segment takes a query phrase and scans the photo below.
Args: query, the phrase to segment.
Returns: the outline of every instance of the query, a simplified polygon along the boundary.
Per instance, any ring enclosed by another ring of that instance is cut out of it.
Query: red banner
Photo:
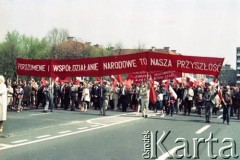
[[[101,70],[99,64],[99,58],[90,58],[88,59],[74,59],[52,60],[52,64],[51,69],[52,73],[52,77],[72,77],[85,76],[89,76],[96,77],[101,76]]]
[[[32,76],[41,77],[51,77],[51,61],[50,59],[46,60],[34,59],[25,59],[17,58],[16,61],[16,66],[17,74],[20,75]]]
[[[43,77],[67,77],[86,76],[90,76],[94,77],[103,76],[123,74],[143,71],[148,72],[157,71],[162,70],[171,72],[175,71],[180,72],[212,75],[218,78],[224,59],[225,58],[201,57],[188,56],[176,55],[172,55],[160,53],[152,52],[145,52],[141,53],[131,54],[126,55],[114,56],[92,58],[80,59],[76,59],[50,60],[52,59],[44,60],[33,59],[31,60],[27,59],[23,59],[17,58],[17,74],[20,75],[36,76]],[[160,78],[163,77],[164,73],[159,73]]]
[[[149,64],[148,63],[149,68],[148,68],[150,71],[155,70],[163,69],[167,69],[171,68],[172,70],[176,70],[176,71],[188,73],[203,74],[212,75],[216,77],[218,77],[219,74],[221,70],[224,59],[224,58],[204,57],[189,56],[177,55],[163,54],[155,53],[151,53],[148,58]]]
[[[152,80],[159,81],[168,79],[172,79],[180,77],[182,77],[182,72],[178,72],[173,70],[162,70],[158,71],[152,71],[148,73],[143,71],[142,72],[138,72],[132,73],[128,75],[129,79],[131,79],[135,82],[140,82],[152,79]]]

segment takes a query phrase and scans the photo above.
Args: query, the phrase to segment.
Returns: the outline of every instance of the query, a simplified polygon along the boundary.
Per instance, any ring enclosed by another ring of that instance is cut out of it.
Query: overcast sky
[[[240,0],[0,0],[0,41],[2,41],[7,31],[17,30],[22,34],[30,35],[41,38],[45,36],[52,27],[63,28],[69,31],[70,35],[84,42],[92,42],[92,44],[100,44],[104,46],[111,44],[122,43],[123,48],[137,48],[138,44],[144,44],[147,49],[153,46],[157,48],[169,47],[184,55],[208,56],[215,57],[225,57],[224,63],[230,64],[235,70],[236,64],[236,47],[240,47]]]

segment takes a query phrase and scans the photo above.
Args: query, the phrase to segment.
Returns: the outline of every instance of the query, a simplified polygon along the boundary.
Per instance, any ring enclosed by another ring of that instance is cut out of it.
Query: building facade
[[[237,70],[232,69],[231,66],[232,65],[226,64],[223,67],[222,65],[222,69],[219,75],[219,80],[220,84],[231,85],[236,85],[237,79]]]
[[[237,47],[236,50],[236,73],[237,71],[236,75],[237,79],[236,82],[239,86],[240,84],[240,47]]]

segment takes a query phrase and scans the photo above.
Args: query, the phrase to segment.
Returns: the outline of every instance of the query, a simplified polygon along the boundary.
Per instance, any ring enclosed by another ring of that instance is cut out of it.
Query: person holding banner
[[[5,84],[5,79],[1,74],[0,77],[0,134],[2,134],[3,130],[3,122],[6,121],[7,117],[7,88]]]

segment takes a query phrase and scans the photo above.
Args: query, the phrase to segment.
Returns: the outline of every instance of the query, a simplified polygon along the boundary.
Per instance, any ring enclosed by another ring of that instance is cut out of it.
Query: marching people
[[[190,83],[189,83],[184,91],[183,97],[184,103],[184,115],[188,115],[188,117],[191,113],[191,110],[193,106],[193,102],[194,92],[192,88],[192,84]]]
[[[58,105],[60,101],[60,96],[61,94],[59,82],[54,82],[53,89],[53,108],[57,109],[58,107]]]
[[[111,89],[110,84],[104,82],[103,86],[99,86],[99,83],[95,83],[90,87],[91,82],[87,83],[80,83],[80,85],[74,84],[71,86],[68,82],[64,82],[61,87],[58,83],[55,83],[53,87],[54,91],[53,94],[55,107],[59,103],[63,104],[63,109],[67,109],[70,104],[70,100],[71,98],[71,111],[78,107],[77,97],[81,97],[81,101],[83,101],[83,111],[85,112],[89,109],[90,99],[93,103],[94,109],[100,109],[100,113],[104,116],[103,109],[109,108],[110,93],[112,93],[112,98],[114,101],[114,110],[118,109],[118,100],[120,97],[120,103],[122,106],[122,111],[126,112],[129,102],[128,95],[131,95],[131,101],[130,105],[134,111],[142,112],[142,116],[147,118],[148,117],[150,89],[150,85],[148,82],[144,82],[142,86],[137,86],[136,84],[132,84],[132,88],[130,89],[125,85],[121,83],[120,87],[115,83],[116,86]],[[164,84],[161,84],[159,90],[157,90],[157,107],[160,111],[161,115],[164,115],[163,110],[163,105],[165,102],[165,110],[168,115],[174,115],[174,109],[177,101],[181,102],[181,97],[184,97],[184,114],[190,115],[193,104],[195,104],[198,117],[202,115],[202,109],[205,104],[205,118],[207,123],[211,123],[213,111],[214,107],[218,106],[218,92],[216,88],[213,84],[207,85],[205,92],[203,87],[198,85],[193,92],[193,86],[190,84],[186,85],[186,89],[183,90],[181,86],[185,84],[176,85],[174,89],[177,94],[177,99],[174,99],[171,92],[166,88]],[[239,112],[240,96],[239,88],[233,88],[234,94],[234,100],[233,100],[232,93],[230,86],[226,86],[222,93],[223,97],[221,103],[223,107],[223,121],[230,125],[230,112],[233,107],[233,101],[237,110],[233,112],[238,115],[238,120],[240,116]],[[7,105],[13,104],[19,113],[23,110],[23,104],[29,104],[29,100],[23,101],[24,97],[28,91],[27,87],[30,83],[26,87],[26,81],[20,84],[13,83],[12,86],[7,84]],[[36,106],[42,103],[43,111],[46,112],[50,109],[51,105],[50,101],[51,96],[49,96],[50,88],[49,84],[45,85],[41,85],[41,87],[33,87],[33,81],[31,81],[31,89],[36,88],[35,90],[38,94],[42,93],[44,97],[38,97]],[[57,100],[60,95],[61,90],[64,99],[61,101]],[[9,100],[11,96],[16,97],[16,102]],[[100,99],[101,95],[101,88],[102,90],[102,99]],[[67,103],[66,98],[70,99]],[[34,100],[30,100],[33,104]]]
[[[148,82],[144,82],[139,94],[141,95],[141,100],[142,110],[141,108],[142,112],[142,117],[143,117],[147,118],[148,116],[149,101],[150,95],[150,83]]]
[[[49,108],[50,104],[51,105],[50,102],[50,87],[48,83],[44,86],[43,92],[44,94],[44,101],[43,105],[44,107],[43,112],[46,113],[48,112]],[[52,111],[52,107],[51,107],[51,111]]]
[[[167,115],[171,114],[172,117],[174,113],[174,107],[176,99],[171,91],[169,95],[169,99],[168,103],[169,105],[168,106]]]
[[[205,115],[206,123],[211,123],[212,117],[212,112],[214,105],[215,107],[215,102],[216,104],[215,98],[218,93],[218,91],[216,90],[214,85],[212,84],[210,84],[207,88],[205,93],[204,91],[204,97],[205,111]]]
[[[119,105],[119,95],[120,89],[118,84],[114,84],[116,85],[114,86],[115,88],[114,87],[112,91],[113,93],[113,97],[112,95],[114,106],[114,111],[120,110],[118,103]]]
[[[8,109],[12,110],[13,104],[12,106],[13,102],[13,92],[14,92],[12,87],[10,82],[9,84],[8,82],[7,87],[7,105]]]
[[[195,97],[196,102],[195,102],[198,115],[199,116],[201,117],[202,115],[202,109],[204,105],[203,102],[204,102],[203,99],[204,90],[202,86],[201,85],[198,85],[197,89],[196,87],[196,99]]]
[[[131,101],[130,106],[131,104],[131,109],[136,112],[137,110],[138,104],[139,90],[138,86],[136,84],[132,84],[132,87],[130,91],[131,97]]]
[[[90,91],[88,87],[88,83],[85,83],[83,86],[82,97],[83,107],[83,111],[86,112],[87,112],[88,107],[89,109],[90,101]]]
[[[106,111],[108,107],[109,103],[109,96],[111,91],[111,87],[109,86],[109,82],[105,81],[107,82],[103,82],[102,91],[102,105],[100,111],[100,115],[106,116],[104,115],[106,115]]]
[[[128,99],[129,101],[128,97],[129,91],[126,86],[122,83],[120,85],[120,89],[119,94],[120,98],[119,101],[121,102],[119,102],[122,108],[122,112],[126,112],[127,111],[128,103],[129,105]]]
[[[100,88],[98,82],[95,82],[92,87],[91,92],[91,101],[93,102],[93,106],[95,110],[100,109],[100,104],[101,90],[101,86]]]
[[[71,101],[72,99],[71,106],[71,111],[75,111],[75,109],[78,105],[77,101],[78,95],[78,85],[75,83],[73,83],[71,87]]]
[[[167,88],[165,88],[165,84],[161,84],[160,89],[160,93],[164,94],[163,95],[163,101],[162,99],[163,107],[163,111],[164,109],[166,113],[167,110],[169,97],[169,93]]]
[[[161,90],[158,90],[157,93],[157,108],[160,112],[160,115],[163,116],[164,116],[163,107],[163,93],[161,93]]]
[[[30,81],[28,84],[26,81],[24,81],[23,86],[23,91],[24,89],[23,93],[23,97],[22,101],[23,107],[29,107],[30,101],[31,99],[32,89]]]
[[[22,85],[18,85],[17,92],[17,112],[22,112],[23,110],[22,102],[24,91],[21,86]]]
[[[236,100],[237,110],[237,118],[239,121],[240,117],[240,90],[238,87],[238,91],[235,96],[236,96]]]
[[[79,82],[81,83],[79,84],[77,94],[78,92],[78,109],[79,107],[81,111],[83,104],[83,97],[82,99],[83,94],[81,93],[83,93],[83,89],[84,83],[83,82]]]
[[[38,89],[38,85],[33,78],[31,81],[32,92],[31,95],[31,104],[33,108],[36,104],[36,97]]]
[[[7,118],[7,88],[5,84],[5,79],[1,74],[0,76],[0,134],[4,133],[3,132],[3,124],[5,120],[6,122]]]
[[[230,116],[231,108],[233,103],[231,93],[230,88],[231,87],[227,86],[223,89],[222,95],[223,95],[222,103],[223,107],[223,122],[224,124],[226,120],[227,121],[227,125],[231,124],[230,123]]]
[[[12,106],[14,110],[17,110],[17,102],[18,96],[17,89],[18,91],[18,86],[16,81],[14,81],[12,86],[13,90],[13,101]]]

